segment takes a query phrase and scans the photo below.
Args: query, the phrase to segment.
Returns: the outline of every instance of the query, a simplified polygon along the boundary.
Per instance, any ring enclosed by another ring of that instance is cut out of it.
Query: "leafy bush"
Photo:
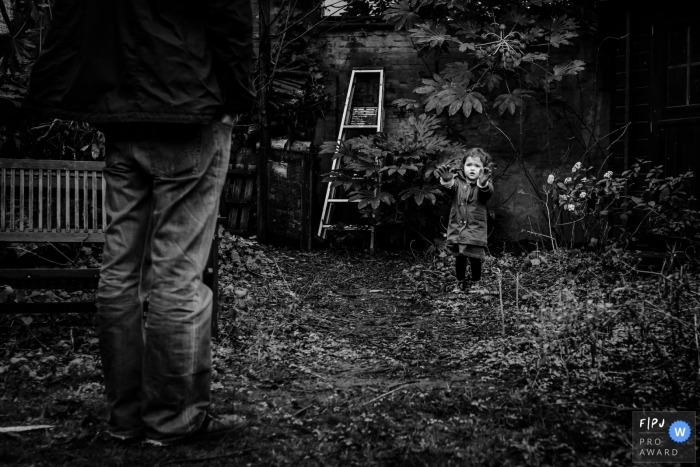
[[[50,121],[35,121],[25,109],[25,100],[31,68],[41,49],[52,15],[54,0],[13,0],[6,3],[0,2],[0,149],[4,158],[64,159],[79,160],[101,159],[104,155],[104,135],[86,123],[54,119]]]
[[[560,239],[568,238],[573,247],[577,230],[582,236],[581,242],[592,247],[600,247],[608,244],[611,227],[618,217],[622,228],[619,235],[612,239],[626,244],[630,241],[635,241],[644,227],[651,233],[688,244],[697,244],[700,240],[700,214],[694,205],[697,200],[683,191],[695,175],[689,171],[677,176],[664,176],[663,166],[655,166],[645,173],[643,167],[649,161],[638,161],[617,177],[609,170],[599,180],[593,173],[593,168],[583,168],[579,161],[571,168],[571,174],[550,174],[542,190],[550,221],[550,237],[554,243],[554,236]]]
[[[349,194],[349,200],[358,202],[358,208],[368,224],[380,226],[393,226],[411,230],[423,237],[432,238],[441,227],[439,221],[440,207],[446,207],[448,202],[443,196],[443,192],[433,172],[438,164],[453,163],[460,157],[460,151],[466,148],[458,143],[453,143],[437,132],[441,125],[439,120],[434,116],[409,117],[399,132],[390,134],[384,133],[350,139],[338,145],[334,142],[325,142],[320,153],[334,154],[334,159],[341,159],[341,167],[331,172],[323,181],[330,182],[333,188],[342,186]]]
[[[400,107],[411,109],[424,107],[425,112],[434,112],[439,116],[446,108],[450,116],[461,112],[468,118],[472,112],[485,113],[488,104],[497,109],[499,116],[507,111],[514,115],[517,108],[525,108],[526,102],[535,103],[534,90],[542,90],[546,93],[552,92],[565,76],[576,75],[585,68],[581,59],[558,64],[550,64],[550,53],[561,46],[572,44],[571,39],[578,36],[578,22],[564,14],[556,16],[548,6],[544,8],[537,2],[523,2],[504,10],[492,4],[490,12],[487,6],[468,8],[454,4],[442,8],[430,1],[392,3],[385,16],[386,21],[396,23],[396,29],[407,28],[421,54],[438,54],[452,46],[465,55],[465,61],[450,64],[430,79],[423,79],[423,85],[416,88],[413,92],[423,95],[421,102],[411,99],[400,99],[393,102]],[[491,105],[485,95],[504,86],[507,92],[497,96]],[[503,12],[496,18],[496,11]]]

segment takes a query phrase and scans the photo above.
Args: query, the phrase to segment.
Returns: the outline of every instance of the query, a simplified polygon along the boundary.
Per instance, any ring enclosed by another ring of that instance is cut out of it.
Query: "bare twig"
[[[62,256],[67,260],[75,267],[80,267],[74,262],[76,261],[72,260],[69,258],[54,245],[53,243],[49,242],[44,242],[47,244],[57,251]],[[84,239],[83,242],[85,241]],[[82,242],[81,245],[82,247]]]
[[[55,262],[48,259],[32,251],[19,247],[15,247],[17,250],[26,252],[33,255],[41,259],[50,263],[58,265],[63,267],[67,266],[66,264]]]
[[[296,417],[302,414],[312,407],[313,407],[313,404],[311,404],[299,410],[293,414],[292,413],[292,417]]]
[[[167,462],[158,464],[156,465],[163,466],[173,464],[185,463],[189,463],[206,462],[218,459],[231,458],[229,457],[238,456],[255,450],[252,448],[242,450],[222,455],[203,457],[192,458],[178,459],[173,459]]]
[[[505,317],[503,301],[502,284],[502,274],[499,268],[495,268],[496,273],[498,278],[498,284],[500,304],[501,318],[502,330],[502,334],[505,335]]]
[[[697,314],[698,313],[694,314],[694,334],[696,346],[696,350],[698,362],[698,379],[700,382],[700,345],[698,337],[698,327]]]
[[[393,393],[405,388],[418,382],[419,381],[413,381],[400,386],[377,397],[361,405],[361,407],[365,406],[383,398]]]

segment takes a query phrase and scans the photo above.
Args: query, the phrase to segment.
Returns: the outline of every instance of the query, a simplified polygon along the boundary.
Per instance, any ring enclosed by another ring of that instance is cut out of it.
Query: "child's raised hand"
[[[453,174],[448,166],[440,166],[435,170],[435,174],[440,177],[446,182],[448,182],[452,180],[454,176],[454,174]]]
[[[478,181],[480,185],[485,186],[490,180],[492,176],[491,169],[488,167],[484,167]]]

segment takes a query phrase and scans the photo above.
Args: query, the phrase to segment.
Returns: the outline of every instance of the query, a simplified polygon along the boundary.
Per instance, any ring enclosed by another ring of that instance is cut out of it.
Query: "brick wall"
[[[326,114],[323,136],[317,134],[317,140],[334,140],[337,136],[337,121],[341,113],[352,67],[384,67],[386,75],[385,94],[386,121],[385,130],[390,132],[399,126],[401,118],[390,103],[399,98],[418,98],[412,91],[423,77],[430,77],[427,65],[419,58],[406,31],[396,32],[385,24],[356,25],[328,29],[316,39],[326,42],[323,57],[324,66],[329,75],[328,90],[336,96],[334,108]],[[580,109],[582,100],[586,111],[582,122],[571,116],[556,117],[549,131],[549,145],[545,115],[539,114],[531,115],[522,125],[524,164],[533,175],[537,185],[541,185],[553,168],[559,168],[567,153],[566,171],[583,155],[583,150],[575,142],[570,126],[582,130],[584,125],[591,129],[598,139],[608,133],[608,94],[594,91],[595,47],[589,43],[565,48],[552,58],[554,62],[575,59],[585,60],[588,69],[577,77],[563,80],[562,88],[564,101],[574,109]],[[519,189],[533,195],[533,188],[525,176],[525,171],[512,160],[513,151],[510,141],[497,131],[478,131],[479,119],[454,116],[449,119],[462,133],[467,145],[485,147],[494,157],[499,172],[505,170],[496,183],[496,195],[490,204],[497,217],[494,223],[493,241],[533,238],[522,231],[531,229],[544,232],[545,222],[533,196],[518,193]],[[505,114],[494,122],[519,146],[520,124],[516,115]],[[438,63],[441,68],[451,61],[465,60],[459,52],[443,55]],[[603,162],[600,151],[592,150],[586,155],[587,161],[599,165]],[[320,174],[330,171],[330,157],[326,156],[320,161]],[[321,203],[325,192],[325,184],[319,183],[318,195]],[[601,144],[607,148],[607,140],[603,140]]]

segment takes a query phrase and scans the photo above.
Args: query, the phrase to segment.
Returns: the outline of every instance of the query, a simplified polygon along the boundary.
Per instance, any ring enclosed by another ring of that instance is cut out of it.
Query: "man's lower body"
[[[98,330],[109,412],[109,432],[117,438],[130,439],[144,434],[151,440],[175,440],[187,437],[209,423],[207,410],[210,404],[212,291],[202,283],[202,275],[215,231],[220,194],[228,166],[232,126],[217,121],[207,125],[137,123],[113,124],[105,127],[106,147],[104,178],[106,183],[105,206],[108,221],[98,293]],[[148,299],[148,314],[144,329],[143,306]]]

